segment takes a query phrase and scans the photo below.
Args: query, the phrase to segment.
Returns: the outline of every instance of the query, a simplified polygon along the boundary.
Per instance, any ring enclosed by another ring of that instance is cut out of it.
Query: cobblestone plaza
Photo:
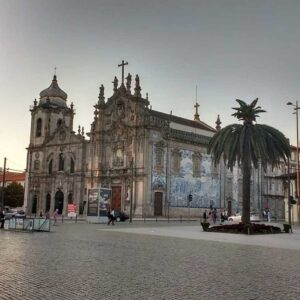
[[[29,233],[5,231],[0,231],[1,270],[0,279],[1,292],[0,299],[52,299],[216,299],[299,299],[300,291],[299,281],[300,277],[300,229],[294,228],[294,233],[262,236],[243,236],[230,234],[204,233],[197,222],[183,223],[148,223],[134,222],[133,224],[122,223],[109,227],[103,224],[67,223],[52,227],[50,233],[41,232]]]

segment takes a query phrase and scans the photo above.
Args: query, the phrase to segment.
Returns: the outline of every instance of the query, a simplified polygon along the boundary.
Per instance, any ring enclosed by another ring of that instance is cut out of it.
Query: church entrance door
[[[32,214],[36,214],[37,212],[37,195],[34,195],[33,197],[32,208],[31,214],[32,212]]]
[[[112,188],[112,192],[111,207],[115,209],[121,209],[121,186],[115,186],[113,187]]]
[[[58,209],[58,213],[61,214],[63,211],[64,199],[64,195],[62,191],[57,191],[55,195],[55,210]]]
[[[161,192],[155,192],[154,199],[154,216],[162,216],[162,203],[163,193]]]

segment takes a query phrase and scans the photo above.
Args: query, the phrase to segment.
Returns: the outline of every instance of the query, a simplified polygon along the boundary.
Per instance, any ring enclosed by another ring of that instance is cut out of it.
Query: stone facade
[[[218,166],[212,165],[211,159],[207,152],[207,146],[210,139],[220,127],[221,122],[218,115],[215,129],[201,121],[198,112],[199,103],[195,104],[196,112],[192,120],[152,110],[148,96],[142,97],[139,75],[136,75],[134,88],[132,89],[132,77],[129,73],[124,84],[124,78],[119,86],[116,76],[113,81],[113,95],[105,100],[103,84],[101,85],[97,102],[94,106],[94,118],[89,132],[85,134],[84,129],[79,127],[77,133],[72,129],[75,112],[73,104],[67,105],[67,94],[60,89],[55,75],[49,88],[41,92],[39,101],[35,100],[31,110],[31,123],[30,142],[28,148],[25,194],[25,208],[28,214],[58,210],[63,214],[67,214],[67,205],[72,203],[77,205],[77,213],[86,214],[89,189],[104,187],[112,189],[111,207],[129,211],[131,202],[134,216],[200,216],[203,210],[212,206],[218,208],[231,208],[232,212],[241,210],[242,198],[242,177],[238,167],[231,172],[226,169],[222,163]],[[251,194],[251,208],[260,212],[267,205],[272,207],[280,219],[285,215],[283,180],[276,181],[270,169],[266,173],[260,168],[253,171]],[[279,182],[275,192],[271,198],[274,181]],[[192,201],[188,201],[188,195],[192,195]],[[276,174],[281,174],[282,170],[276,170]]]
[[[27,175],[25,197],[25,206],[28,213],[59,209],[59,211],[66,215],[68,202],[77,204],[78,213],[84,213],[86,208],[88,189],[107,186],[112,189],[112,206],[128,211],[132,196],[133,214],[142,216],[167,215],[181,215],[188,208],[200,208],[212,205],[220,207],[220,182],[218,176],[211,171],[211,159],[206,153],[208,141],[216,130],[198,119],[190,120],[152,110],[148,98],[142,98],[139,75],[135,76],[135,88],[131,89],[132,76],[128,74],[125,84],[118,85],[118,78],[113,79],[113,95],[105,101],[104,86],[100,87],[98,101],[94,107],[94,118],[89,132],[85,135],[83,128],[79,128],[76,134],[73,129],[74,109],[73,104],[67,105],[67,94],[60,89],[55,75],[49,88],[41,92],[39,102],[35,100],[31,110],[31,130],[27,161]],[[190,204],[186,196],[193,194],[193,200]]]

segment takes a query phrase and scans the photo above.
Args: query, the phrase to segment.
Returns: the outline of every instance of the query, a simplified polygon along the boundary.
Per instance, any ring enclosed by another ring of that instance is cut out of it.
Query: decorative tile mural
[[[164,157],[164,167],[163,171],[158,173],[156,169],[156,159],[155,154],[156,152],[153,148],[152,186],[153,189],[161,189],[165,190],[167,181],[165,176],[169,172],[170,176],[168,184],[170,188],[170,192],[169,199],[171,207],[188,207],[188,195],[192,193],[193,199],[190,203],[190,207],[194,208],[207,207],[213,206],[219,208],[220,206],[220,181],[219,174],[212,174],[211,166],[212,164],[210,156],[202,153],[200,177],[193,177],[193,167],[192,156],[194,152],[190,150],[180,150],[181,155],[180,174],[175,176],[171,171],[166,169],[166,165],[167,159],[165,150]],[[169,165],[172,166],[172,159]]]

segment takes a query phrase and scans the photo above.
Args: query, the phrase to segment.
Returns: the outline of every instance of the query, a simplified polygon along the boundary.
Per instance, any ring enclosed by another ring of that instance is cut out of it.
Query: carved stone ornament
[[[120,100],[117,104],[117,114],[118,118],[124,118],[125,116],[125,106],[123,102],[121,101]]]
[[[60,141],[64,141],[66,138],[66,133],[63,129],[63,131],[60,131],[59,135],[59,139]]]
[[[161,141],[155,144],[155,159],[156,157],[155,164],[155,168],[158,173],[159,174],[163,172],[164,166],[164,150],[165,146],[166,146],[164,141]]]
[[[117,143],[117,144],[113,146],[113,165],[119,167],[123,166],[124,164],[124,147],[123,143]]]

